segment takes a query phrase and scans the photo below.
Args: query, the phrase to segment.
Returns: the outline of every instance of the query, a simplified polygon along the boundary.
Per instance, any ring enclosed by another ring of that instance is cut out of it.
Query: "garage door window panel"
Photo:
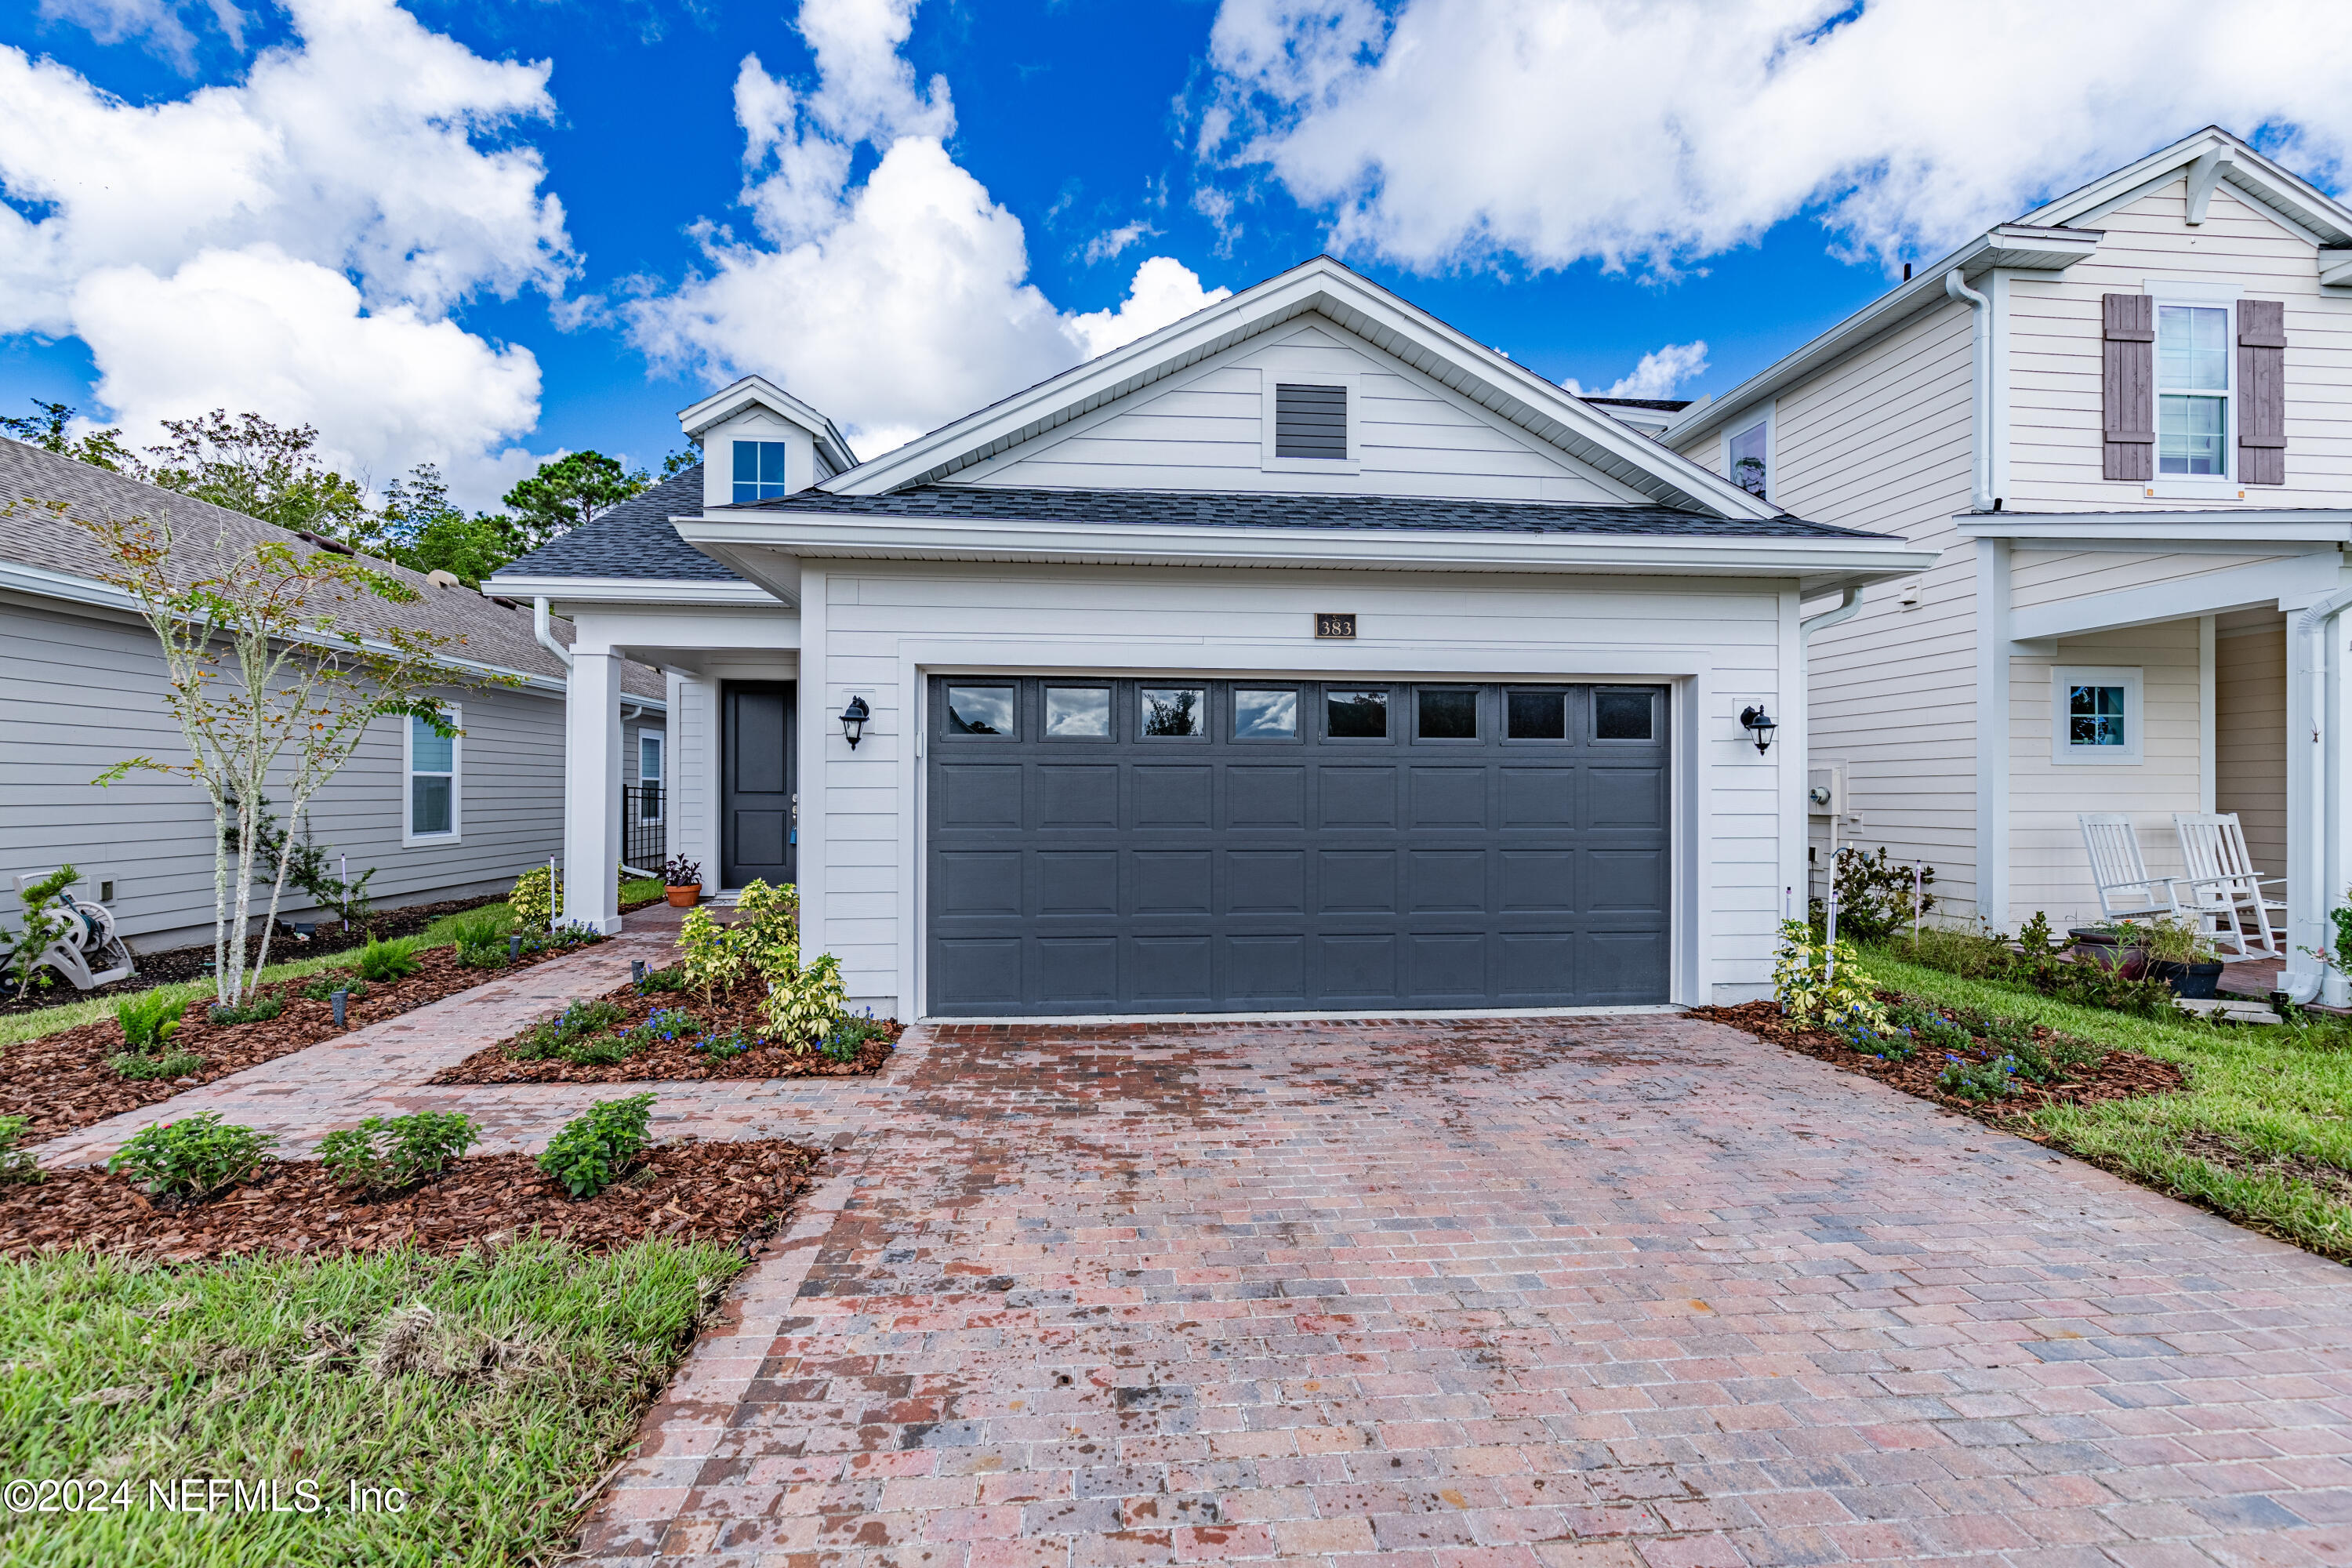
[[[1593,735],[1596,742],[1652,743],[1655,740],[1655,694],[1649,690],[1624,691],[1601,689],[1593,694]]]
[[[1053,741],[1108,741],[1112,736],[1112,694],[1109,687],[1060,687],[1048,685],[1044,690],[1044,738]]]
[[[1149,741],[1205,741],[1209,738],[1207,689],[1185,687],[1143,687],[1139,693],[1139,726],[1140,737]]]
[[[1327,688],[1324,693],[1325,737],[1336,741],[1386,741],[1389,737],[1390,693],[1387,689],[1357,688]]]
[[[1559,742],[1567,740],[1570,733],[1567,719],[1568,695],[1564,689],[1554,688],[1528,690],[1511,690],[1506,696],[1507,717],[1506,739],[1510,742]]]
[[[1479,740],[1479,692],[1475,689],[1463,689],[1423,687],[1414,689],[1415,739],[1423,743],[1475,745]]]
[[[946,732],[954,736],[992,738],[1009,742],[1019,738],[1016,716],[1018,688],[1011,685],[949,685],[946,693]]]
[[[1299,742],[1299,693],[1296,689],[1235,688],[1233,697],[1234,714],[1233,737],[1236,742],[1276,742],[1293,744]]]

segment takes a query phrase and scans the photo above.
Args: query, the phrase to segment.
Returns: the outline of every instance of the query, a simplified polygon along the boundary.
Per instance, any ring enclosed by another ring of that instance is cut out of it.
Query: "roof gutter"
[[[1971,505],[1977,512],[1997,510],[1991,492],[1990,460],[1990,300],[1986,295],[1968,286],[1961,269],[1954,267],[1943,275],[1947,295],[1971,307],[1972,394],[1970,403],[1971,432]]]

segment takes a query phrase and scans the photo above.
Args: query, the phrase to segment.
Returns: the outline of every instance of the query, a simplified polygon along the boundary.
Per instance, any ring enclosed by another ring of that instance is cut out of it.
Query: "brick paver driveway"
[[[894,1086],[794,1230],[693,1361],[590,1528],[593,1553],[767,1563],[1075,1564],[1381,1553],[1389,1563],[1704,1564],[1953,1559],[2027,1564],[2352,1563],[2352,1273],[1730,1029],[1678,1017],[1473,1024],[918,1030],[887,1076]]]

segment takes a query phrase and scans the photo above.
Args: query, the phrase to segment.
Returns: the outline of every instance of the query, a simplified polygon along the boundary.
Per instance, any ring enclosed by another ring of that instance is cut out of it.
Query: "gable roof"
[[[10,439],[0,437],[0,506],[17,503],[0,527],[0,587],[91,605],[130,608],[127,596],[103,581],[115,568],[98,541],[72,519],[154,518],[171,528],[176,540],[201,552],[221,538],[236,550],[272,538],[307,556],[318,548],[285,528]],[[469,588],[438,586],[423,574],[372,557],[369,564],[415,587],[420,599],[404,605],[363,594],[345,607],[345,628],[362,637],[399,626],[462,638],[445,658],[527,678],[533,688],[561,689],[566,668],[536,640],[530,607],[505,605]],[[667,682],[654,668],[623,660],[622,685],[634,700],[664,700]],[[550,628],[558,641],[569,645],[574,628],[560,618]],[[47,503],[62,501],[70,509],[61,517]]]
[[[1680,457],[1484,344],[1480,344],[1328,256],[1320,256],[1134,342],[992,405],[821,485],[824,490],[846,494],[875,494],[938,481],[1297,319],[1315,313],[1546,443],[1658,503],[1727,517],[1770,517],[1774,509],[1706,469]]]
[[[683,433],[691,440],[698,440],[705,431],[754,405],[761,406],[810,432],[819,455],[833,474],[846,472],[859,463],[842,434],[828,416],[761,376],[751,374],[683,410],[678,416]]]
[[[1877,539],[1877,535],[1786,516],[1727,520],[1713,513],[1654,506],[1318,493],[1061,489],[931,484],[870,495],[829,494],[814,489],[770,500],[709,509],[709,519],[752,514],[1285,530],[1343,530],[1801,539]]]
[[[1660,439],[1675,442],[1720,428],[1826,364],[1948,297],[1944,276],[1956,268],[1969,280],[1998,267],[2059,270],[2094,254],[2104,235],[2092,226],[2105,214],[2210,159],[2209,169],[2239,194],[2326,248],[2352,246],[2352,211],[2219,126],[2210,126],[2028,212],[2013,222],[1997,225],[1916,271],[1913,276],[1719,396],[1696,404],[1665,430]],[[2352,283],[2352,265],[2337,276],[2323,272],[2323,283]]]

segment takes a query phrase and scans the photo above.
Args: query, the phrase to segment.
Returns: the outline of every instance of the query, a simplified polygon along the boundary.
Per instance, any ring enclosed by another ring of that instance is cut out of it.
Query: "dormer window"
[[[1276,384],[1276,457],[1282,458],[1342,460],[1348,459],[1348,388],[1344,385],[1280,384]]]
[[[732,442],[732,502],[739,504],[782,498],[786,494],[786,443],[779,441],[739,440]]]
[[[1728,476],[1736,485],[1760,499],[1769,499],[1769,418],[1758,422],[1727,437],[1726,453]]]

